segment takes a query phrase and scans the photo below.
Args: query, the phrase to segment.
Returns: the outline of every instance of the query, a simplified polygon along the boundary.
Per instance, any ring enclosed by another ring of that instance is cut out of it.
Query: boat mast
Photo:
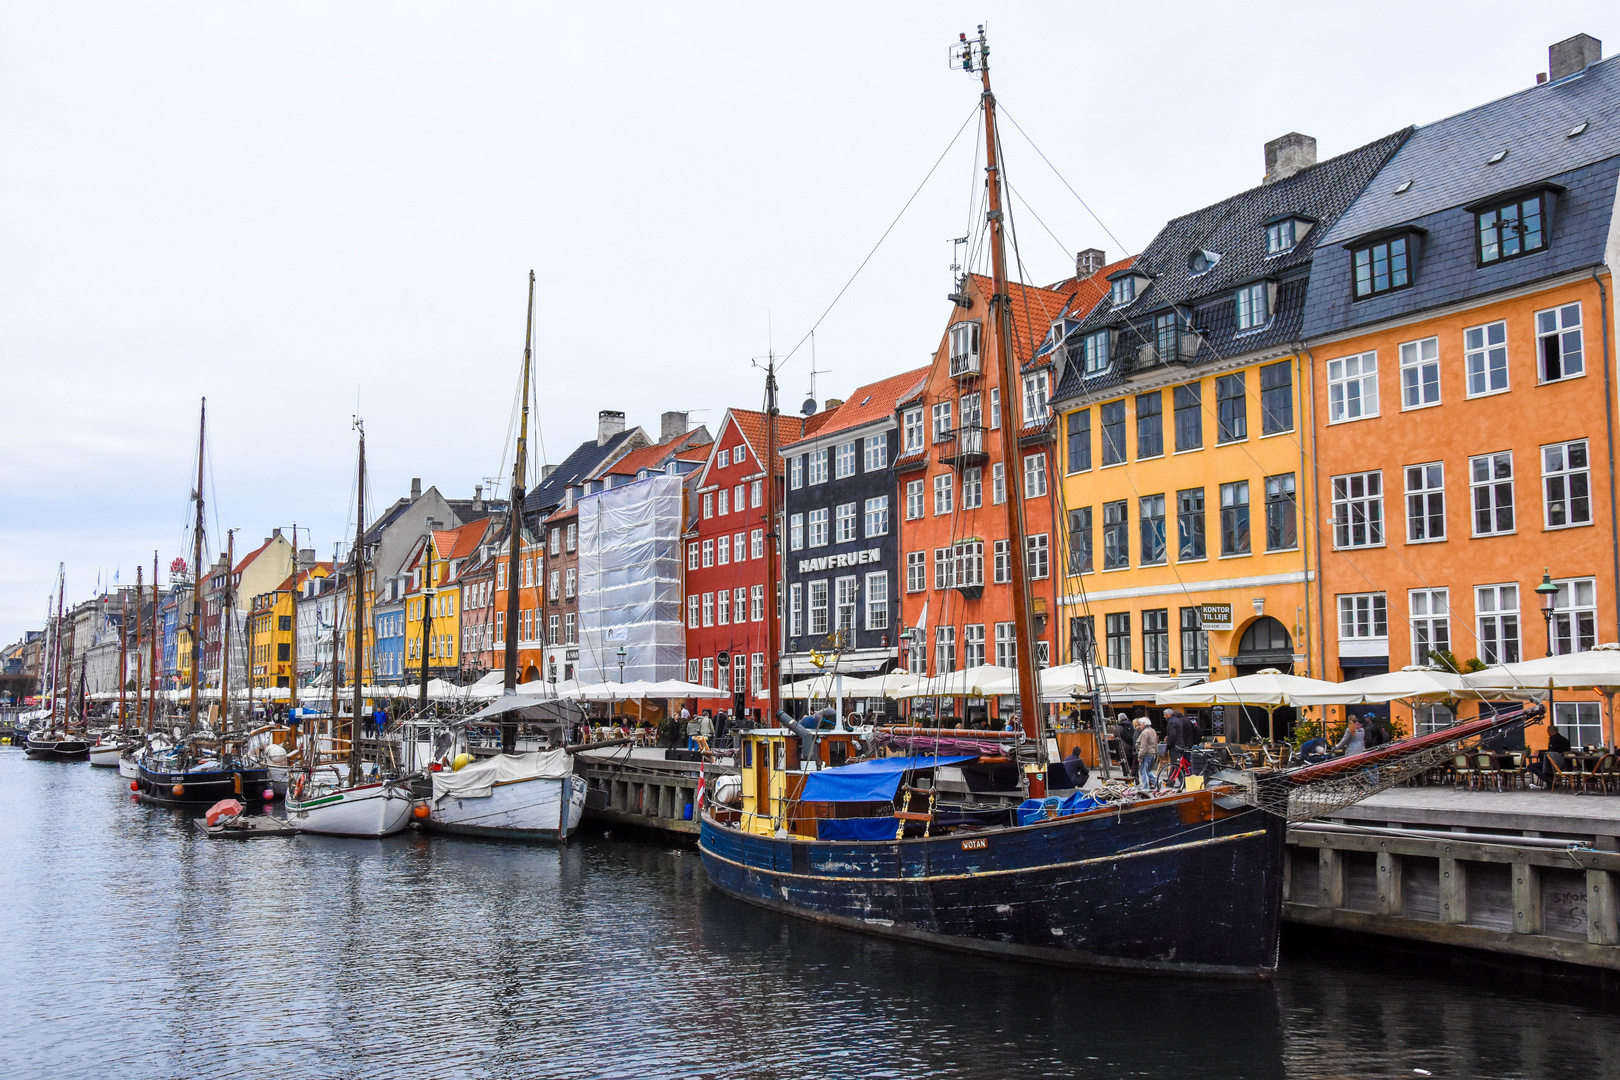
[[[298,578],[300,558],[298,544],[298,528],[295,522],[292,527],[292,574],[290,595],[291,625],[289,695],[288,714],[289,720],[298,704],[298,603],[299,583]]]
[[[136,600],[135,607],[135,624],[137,632],[135,652],[136,664],[134,720],[137,731],[140,726],[144,700],[143,694],[144,658],[143,648],[144,644],[144,620],[142,616],[142,608],[144,597],[143,567],[138,565],[137,570]]]
[[[353,628],[353,643],[350,650],[349,663],[353,688],[353,709],[350,728],[350,751],[349,774],[351,784],[357,782],[360,772],[361,759],[360,748],[361,717],[364,693],[364,633],[366,622],[364,614],[365,576],[364,544],[365,522],[365,437],[362,419],[356,417],[353,424],[359,432],[359,452],[357,476],[357,524],[353,556],[354,566],[351,588],[351,624]]]
[[[1041,730],[1036,679],[1037,658],[1029,613],[1032,606],[1027,568],[1027,532],[1018,439],[1022,423],[1018,420],[1021,382],[1012,347],[1011,303],[1006,272],[1004,222],[994,96],[991,88],[988,59],[989,50],[982,24],[975,42],[962,33],[955,53],[965,71],[980,75],[985,129],[988,209],[987,216],[990,229],[993,282],[989,321],[993,324],[1003,408],[1001,434],[1012,593],[1021,724],[1025,736],[1038,742]]]
[[[766,433],[764,462],[765,516],[766,540],[765,547],[767,580],[772,594],[766,597],[766,631],[768,658],[765,671],[769,712],[763,727],[775,726],[781,708],[780,685],[780,659],[782,648],[780,637],[778,604],[781,596],[779,580],[780,568],[779,534],[777,526],[776,476],[778,403],[774,351],[768,354],[766,385]]]
[[[120,591],[120,648],[118,674],[119,688],[117,724],[119,732],[124,730],[125,723],[127,667],[128,653],[128,594]]]
[[[432,588],[434,533],[438,521],[429,518],[424,543],[424,576],[422,580],[422,594],[423,609],[422,616],[419,700],[419,715],[425,715],[428,707],[429,657],[429,638],[432,622],[432,601],[434,594]]]
[[[203,498],[206,409],[206,398],[202,398],[199,431],[197,485],[194,499],[196,512],[194,531],[194,547],[191,625],[192,650],[189,734],[197,729],[202,650],[200,629],[201,611],[201,588],[204,518],[204,503]]]
[[[155,727],[157,715],[158,667],[158,585],[159,572],[158,553],[154,549],[153,596],[150,629],[149,683],[147,733],[151,733]]]
[[[331,598],[333,619],[332,648],[332,658],[330,668],[332,684],[332,707],[329,728],[329,736],[335,740],[337,734],[340,686],[338,659],[341,634],[341,617],[338,607],[338,597],[336,593],[336,576],[327,579],[333,586],[333,594]],[[333,571],[335,576],[338,552],[334,550]]]
[[[523,403],[517,430],[517,451],[512,458],[512,504],[507,510],[510,535],[507,539],[507,624],[505,628],[505,653],[501,684],[505,693],[517,693],[517,622],[518,618],[517,555],[523,545],[523,486],[528,478],[528,388],[535,359],[535,269],[528,272],[528,323],[523,332]],[[517,724],[501,724],[501,749],[511,754],[517,742]]]
[[[61,693],[61,641],[64,613],[65,591],[65,571],[63,562],[59,564],[57,610],[50,662],[51,668],[51,723],[54,728],[57,724],[57,700]],[[64,716],[66,711],[64,702]]]
[[[68,627],[68,642],[66,664],[66,690],[67,696],[64,701],[64,727],[70,726],[73,719],[73,654],[75,650],[76,628],[76,622],[69,622]],[[82,721],[82,700],[80,704]]]
[[[222,734],[229,729],[230,669],[231,633],[231,624],[234,608],[233,589],[234,567],[234,530],[227,530],[227,546],[223,595],[221,659],[220,710],[220,730]]]

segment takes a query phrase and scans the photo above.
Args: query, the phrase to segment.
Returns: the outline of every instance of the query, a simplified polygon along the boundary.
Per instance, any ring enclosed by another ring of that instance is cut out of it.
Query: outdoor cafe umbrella
[[[896,697],[908,698],[949,697],[990,697],[1016,692],[1017,672],[1011,668],[994,665],[983,665],[972,668],[949,672],[921,681],[909,689],[896,693]]]
[[[1280,707],[1307,704],[1299,699],[1299,695],[1331,693],[1338,690],[1342,684],[1284,674],[1274,668],[1265,668],[1253,674],[1166,691],[1155,695],[1158,704],[1212,707],[1218,705],[1252,706],[1266,709],[1268,719],[1268,740],[1275,742],[1274,713]]]
[[[1111,698],[1122,700],[1150,698],[1159,693],[1175,689],[1178,685],[1177,679],[1109,667],[1102,666],[1095,668],[1103,691]],[[1089,696],[1093,691],[1084,664],[1071,663],[1044,669],[1039,672],[1040,693],[1044,701],[1065,701]]]
[[[1605,740],[1612,750],[1615,745],[1613,715],[1615,694],[1620,693],[1620,643],[1604,643],[1586,651],[1546,657],[1493,667],[1463,676],[1464,683],[1475,690],[1525,696],[1540,696],[1558,690],[1589,690],[1599,692],[1605,699]]]
[[[1465,684],[1463,677],[1453,672],[1413,665],[1402,669],[1336,684],[1334,691],[1298,694],[1294,698],[1294,705],[1309,706],[1379,704],[1398,700],[1406,701],[1413,710],[1413,732],[1416,732],[1416,704],[1420,701],[1437,701],[1467,697],[1477,699],[1484,695]]]

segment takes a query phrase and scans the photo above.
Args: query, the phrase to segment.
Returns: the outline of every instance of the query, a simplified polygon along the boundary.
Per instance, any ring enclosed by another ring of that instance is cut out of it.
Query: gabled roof
[[[547,510],[561,504],[565,490],[587,479],[606,462],[612,460],[640,432],[640,428],[631,428],[613,435],[604,443],[600,444],[594,439],[582,443],[561,462],[524,500],[524,512],[529,513]]]
[[[1013,328],[1011,344],[1014,358],[1022,368],[1034,358],[1039,347],[1047,336],[1051,324],[1067,310],[1079,289],[1081,283],[1072,279],[1051,287],[1032,286],[1008,281],[1009,307]],[[993,278],[974,273],[971,278],[981,296],[988,298],[993,294]]]
[[[1620,154],[1620,124],[1614,120],[1620,107],[1620,57],[1614,57],[1554,82],[1537,85],[1436,122],[1416,128],[1384,168],[1377,181],[1327,231],[1323,244],[1337,243],[1522,186]],[[1499,163],[1489,164],[1487,160],[1502,149],[1509,152]],[[1590,124],[1580,135],[1569,135],[1581,123]],[[1412,185],[1401,193],[1394,189],[1409,180]]]
[[[264,541],[260,546],[243,557],[234,567],[233,574],[239,575],[260,555],[273,545],[278,537],[273,536]]]
[[[763,460],[767,439],[767,416],[763,411],[728,408],[711,451],[723,441],[725,429],[729,423],[736,426],[756,461]],[[776,420],[777,461],[774,472],[779,475],[783,469],[781,448],[789,443],[803,439],[821,427],[833,413],[824,411],[809,418],[779,414]],[[700,485],[707,484],[708,467],[706,463],[698,481]],[[708,459],[712,463],[712,452]]]
[[[644,468],[653,471],[661,471],[670,460],[680,457],[682,451],[697,452],[698,458],[684,460],[702,460],[707,456],[710,440],[706,427],[700,426],[666,441],[630,451],[607,468],[606,473],[634,477]]]
[[[931,367],[922,367],[857,388],[837,409],[828,410],[829,417],[804,438],[819,437],[858,427],[879,419],[892,416],[898,401],[924,384]]]

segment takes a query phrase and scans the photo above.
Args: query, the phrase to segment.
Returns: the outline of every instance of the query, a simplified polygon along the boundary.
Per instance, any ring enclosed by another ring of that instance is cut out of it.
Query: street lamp
[[[1546,656],[1551,657],[1553,638],[1552,639],[1551,623],[1554,612],[1554,604],[1558,590],[1550,578],[1550,568],[1544,568],[1544,574],[1541,582],[1534,590],[1540,599],[1547,636],[1547,643]]]
[[[620,671],[620,678],[621,686],[624,682],[624,668],[627,656],[627,651],[625,646],[621,644],[617,651],[617,658]]]

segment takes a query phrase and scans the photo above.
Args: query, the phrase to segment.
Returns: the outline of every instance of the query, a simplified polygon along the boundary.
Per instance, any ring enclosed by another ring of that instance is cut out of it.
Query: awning
[[[893,799],[902,776],[905,772],[973,760],[973,755],[944,757],[918,756],[879,758],[811,773],[806,780],[800,801],[815,802],[867,802],[888,801]]]

